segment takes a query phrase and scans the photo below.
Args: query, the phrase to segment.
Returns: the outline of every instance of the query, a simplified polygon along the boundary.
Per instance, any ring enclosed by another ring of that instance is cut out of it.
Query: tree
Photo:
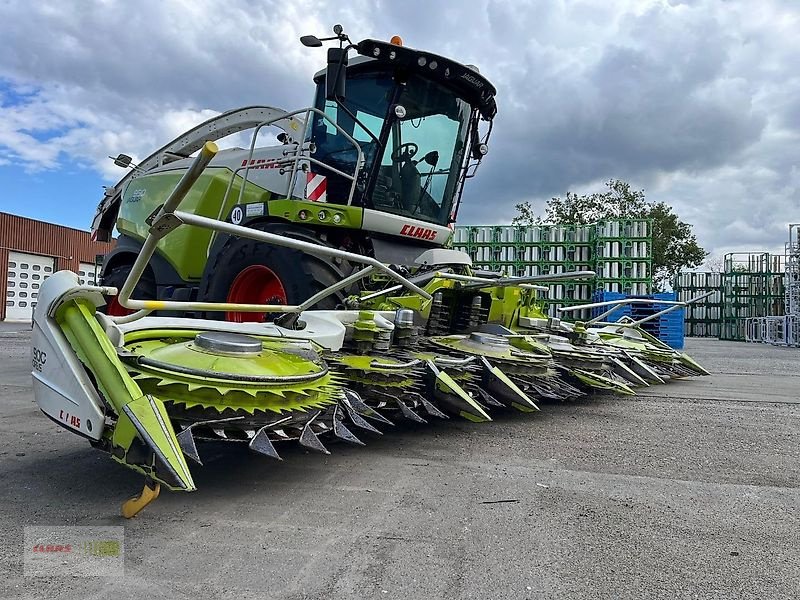
[[[692,231],[692,225],[679,220],[678,216],[672,212],[672,208],[662,201],[652,205],[647,217],[653,220],[653,277],[654,285],[659,290],[664,289],[666,283],[671,281],[685,268],[693,268],[702,263],[708,254],[697,242],[696,238]]]
[[[706,270],[713,273],[720,273],[724,272],[725,268],[725,262],[723,257],[716,255],[709,254],[706,258],[703,264],[704,264]]]
[[[511,225],[524,226],[528,226],[540,224],[542,223],[542,219],[538,216],[536,214],[530,202],[526,201],[515,205],[518,215],[512,218]]]
[[[518,215],[511,222],[518,225],[530,225],[544,222],[578,224],[589,224],[605,219],[635,218],[653,220],[652,233],[653,282],[657,290],[663,289],[682,269],[695,267],[704,261],[708,253],[698,244],[691,225],[680,220],[671,207],[663,202],[653,202],[646,200],[644,190],[633,190],[628,182],[620,180],[611,180],[606,183],[606,191],[583,195],[567,192],[564,198],[554,197],[547,202],[545,220],[537,216],[530,203],[526,202],[517,205]]]
[[[549,222],[584,224],[594,223],[602,219],[641,218],[647,218],[648,206],[643,190],[633,190],[628,183],[620,180],[611,180],[606,183],[607,191],[580,196],[568,191],[565,198],[551,198],[546,207],[546,217]]]

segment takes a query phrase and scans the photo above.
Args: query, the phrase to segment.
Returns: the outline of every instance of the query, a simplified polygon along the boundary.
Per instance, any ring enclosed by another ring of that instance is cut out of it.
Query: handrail
[[[462,275],[448,272],[438,272],[434,275],[439,278],[462,282],[486,284],[484,287],[498,286],[503,287],[514,285],[518,285],[524,289],[530,289],[540,291],[549,291],[549,287],[545,286],[534,285],[529,283],[515,283],[513,278],[494,278],[496,279],[482,277]]]
[[[262,128],[272,125],[276,121],[304,113],[303,124],[302,140],[306,139],[311,120],[309,116],[313,113],[317,114],[332,124],[336,130],[344,136],[356,150],[357,154],[356,164],[352,175],[330,166],[310,156],[302,156],[304,142],[298,142],[293,150],[294,156],[275,160],[274,162],[286,161],[292,163],[291,173],[287,183],[286,198],[290,198],[297,182],[298,167],[299,161],[308,161],[309,163],[321,165],[327,169],[351,181],[350,191],[348,196],[347,205],[351,205],[356,186],[358,175],[364,163],[363,151],[357,141],[323,111],[315,107],[309,107],[280,115],[262,122],[255,127],[251,140],[242,184],[237,202],[241,204],[243,199],[245,187],[249,174],[258,135]],[[231,175],[232,181],[239,168]],[[227,198],[227,190],[223,205]]]
[[[491,285],[499,287],[518,286],[522,286],[536,282],[545,282],[567,280],[572,280],[591,279],[597,276],[594,271],[587,270],[585,271],[573,271],[554,274],[525,276],[518,277],[478,278],[484,280],[479,283],[471,283],[464,286],[466,288],[477,288],[486,287],[485,281],[491,282]],[[530,289],[537,289],[540,285],[535,288],[527,288]]]

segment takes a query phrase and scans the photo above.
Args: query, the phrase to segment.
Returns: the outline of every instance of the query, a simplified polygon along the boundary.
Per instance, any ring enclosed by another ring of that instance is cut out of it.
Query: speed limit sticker
[[[242,222],[244,214],[242,209],[239,205],[233,208],[231,215],[231,220],[233,223],[238,225]]]

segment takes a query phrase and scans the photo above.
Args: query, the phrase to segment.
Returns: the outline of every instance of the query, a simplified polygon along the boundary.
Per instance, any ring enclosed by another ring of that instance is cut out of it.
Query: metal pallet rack
[[[599,274],[596,283],[596,291],[605,291],[636,295],[646,295],[652,291],[652,221],[643,219],[603,220],[595,224],[594,249],[594,270]]]
[[[784,256],[765,253],[728,253],[724,257],[725,271],[722,276],[722,293],[723,297],[720,333],[720,339],[741,341],[748,340],[748,319],[770,317],[782,317],[784,313]]]
[[[759,315],[748,318],[745,325],[745,341],[767,343],[778,345],[800,346],[800,224],[789,224],[789,240],[785,245],[785,252],[783,258],[784,265],[782,281],[783,287],[782,311],[777,307],[772,307],[773,311],[763,316]]]
[[[557,274],[574,271],[593,270],[599,274],[596,280],[563,280],[552,284],[546,299],[551,316],[559,316],[557,308],[588,302],[597,291],[612,291],[633,294],[649,294],[652,289],[652,222],[645,219],[620,219],[603,221],[587,225],[557,224],[544,224],[528,226],[457,226],[454,232],[453,247],[469,253],[475,267],[518,276]],[[570,319],[585,319],[589,317],[589,311],[570,312]]]
[[[800,223],[789,224],[789,238],[785,248],[785,307],[786,321],[785,328],[787,345],[800,346]]]
[[[707,297],[685,307],[684,332],[685,337],[719,337],[722,312],[722,273],[714,272],[685,272],[679,274],[673,282],[673,288],[676,293],[678,301],[686,301],[694,297],[710,293]]]

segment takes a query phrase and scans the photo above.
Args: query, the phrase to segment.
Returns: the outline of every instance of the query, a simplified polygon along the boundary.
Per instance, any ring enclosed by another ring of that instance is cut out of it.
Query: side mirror
[[[322,47],[322,41],[314,35],[305,35],[300,38],[300,42],[307,47]]]
[[[326,100],[343,100],[345,97],[346,72],[348,61],[347,48],[329,48],[327,56],[326,83]]]
[[[130,167],[132,163],[132,158],[129,156],[124,154],[120,154],[115,158],[113,158],[114,164],[119,167],[126,168]]]

